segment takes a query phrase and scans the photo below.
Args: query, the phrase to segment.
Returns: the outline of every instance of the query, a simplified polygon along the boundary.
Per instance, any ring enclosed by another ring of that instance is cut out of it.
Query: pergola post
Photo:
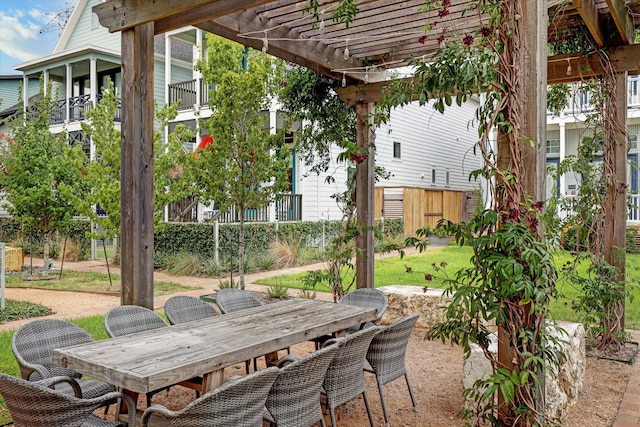
[[[626,132],[627,126],[627,72],[615,74],[615,86],[614,90],[615,102],[611,111],[607,113],[611,120],[607,122],[611,127],[609,134],[614,141],[612,152],[604,154],[611,156],[611,166],[613,166],[613,179],[607,185],[607,199],[605,203],[609,206],[610,217],[605,218],[604,241],[604,258],[606,262],[617,269],[616,280],[623,289],[625,285],[626,241],[626,224],[628,212],[627,203],[627,176],[626,172],[627,164],[627,136]],[[619,318],[617,332],[623,332],[625,327],[624,321],[625,299],[623,298],[616,304],[616,314]]]
[[[518,83],[518,96],[524,97],[524,100],[512,99],[515,103],[524,106],[520,111],[521,117],[515,117],[520,122],[515,125],[520,127],[520,141],[511,141],[503,136],[498,135],[498,166],[503,169],[520,172],[517,177],[520,181],[522,193],[516,203],[525,203],[531,200],[540,201],[545,199],[546,171],[546,129],[547,39],[548,12],[546,2],[520,0],[514,2],[520,9],[520,19],[513,24],[520,27],[521,38],[519,46],[513,45],[514,66],[509,70],[511,80]],[[509,334],[503,327],[498,327],[498,365],[511,371],[518,368],[516,353]],[[506,404],[499,409],[499,425],[505,425],[516,416]],[[542,414],[544,406],[544,393],[536,400]],[[510,200],[499,200],[501,209],[505,209]],[[513,154],[514,149],[520,154],[520,162],[514,159]],[[528,321],[532,323],[537,320],[532,318]],[[533,145],[527,141],[535,141]]]
[[[122,31],[121,39],[122,47],[122,72],[121,179],[121,305],[137,305],[153,309],[153,304],[153,167],[153,128],[154,106],[153,78],[154,70],[154,23],[150,22]]]
[[[357,127],[356,146],[367,153],[367,158],[360,163],[356,164],[356,214],[359,231],[356,240],[357,251],[356,256],[356,288],[374,288],[374,263],[375,259],[373,231],[374,223],[374,190],[375,152],[374,148],[375,138],[375,128],[372,122],[372,114],[376,104],[372,102],[356,103],[356,113]]]

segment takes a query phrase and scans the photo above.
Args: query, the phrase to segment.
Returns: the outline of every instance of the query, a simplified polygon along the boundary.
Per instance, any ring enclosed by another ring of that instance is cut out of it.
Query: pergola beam
[[[599,14],[594,0],[573,0],[573,3],[588,29],[598,46],[603,47],[606,43],[606,33],[599,18]]]
[[[618,73],[626,72],[630,75],[636,75],[640,74],[640,63],[637,58],[640,58],[640,44],[633,44],[614,47],[602,52],[596,52],[584,57],[574,54],[566,54],[553,56],[548,58],[547,67],[547,82],[550,84],[575,82],[595,77],[603,74],[602,67],[598,55],[608,55],[612,65]]]
[[[606,0],[610,14],[621,37],[622,43],[625,44],[633,43],[634,37],[634,26],[625,4],[625,0]]]
[[[332,70],[345,70],[344,75],[349,76],[352,72],[365,67],[365,63],[353,57],[345,60],[342,52],[336,50],[315,40],[303,39],[298,33],[290,31],[283,27],[275,27],[269,28],[265,23],[261,23],[251,12],[247,11],[210,20],[195,25],[196,27],[259,50],[263,48],[263,36],[267,30],[268,38],[268,53],[290,62],[302,65],[313,70],[334,78],[341,78],[343,73]]]
[[[193,24],[210,18],[253,8],[273,1],[267,0],[163,0],[162,4],[155,4],[147,0],[113,0],[94,6],[92,10],[98,16],[100,24],[105,27],[111,32],[117,32],[150,22],[155,22],[154,34],[159,34]]]

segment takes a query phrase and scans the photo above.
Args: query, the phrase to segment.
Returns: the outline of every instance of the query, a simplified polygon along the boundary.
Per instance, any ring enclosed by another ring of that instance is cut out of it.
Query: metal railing
[[[193,109],[196,104],[203,106],[208,105],[209,97],[209,87],[203,79],[194,79],[192,80],[175,83],[168,85],[169,99],[169,106],[180,102],[179,110],[186,110]],[[196,85],[199,85],[200,99],[197,101]]]
[[[302,221],[302,195],[298,194],[281,194],[276,197],[275,204],[275,212],[276,218],[270,218],[270,206],[266,206],[257,208],[246,208],[244,211],[244,222],[268,222],[275,220],[282,222]],[[220,214],[217,218],[219,223],[238,223],[240,220],[240,213],[235,205],[228,210]]]
[[[81,121],[85,119],[85,112],[91,108],[91,104],[90,95],[83,95],[69,98],[69,122]],[[59,124],[64,123],[67,118],[67,99],[62,99],[57,101],[57,107],[52,118],[52,124]],[[114,120],[114,121],[119,122],[121,121],[121,103],[120,99]],[[96,99],[100,100],[102,96],[101,95]]]
[[[580,85],[574,84],[571,88],[571,94],[567,108],[563,111],[568,114],[574,114],[585,113],[593,110],[593,107],[590,103],[591,99],[591,93],[587,92],[582,92],[580,89]],[[627,91],[628,95],[627,104],[628,108],[640,108],[640,76],[633,76],[628,78],[627,83]],[[549,111],[548,114],[552,114]]]

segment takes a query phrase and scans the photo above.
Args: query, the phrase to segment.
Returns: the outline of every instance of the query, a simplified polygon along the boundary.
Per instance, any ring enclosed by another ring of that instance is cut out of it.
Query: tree
[[[120,233],[121,177],[121,134],[115,122],[120,101],[115,92],[113,82],[109,81],[108,85],[103,90],[101,100],[85,114],[88,121],[82,123],[84,136],[95,144],[96,158],[86,164],[83,173],[83,183],[85,192],[78,197],[73,197],[73,191],[69,195],[79,212],[86,216],[99,225],[102,231],[100,237],[112,239]],[[182,145],[193,137],[193,132],[180,124],[170,133],[168,141],[163,141],[161,131],[157,131],[154,136],[154,210],[158,221],[161,217],[165,206],[184,197],[188,188],[184,180],[183,174],[177,172],[180,157],[186,155]],[[155,113],[161,125],[165,125],[177,115],[177,106],[166,106]]]
[[[264,111],[268,110],[269,104],[278,91],[282,81],[282,62],[260,52],[246,49],[237,44],[215,36],[207,36],[208,57],[197,64],[196,68],[201,71],[206,82],[214,87],[210,91],[209,104],[212,110],[211,118],[201,121],[201,127],[207,130],[215,141],[196,153],[190,167],[192,180],[202,201],[213,200],[222,212],[234,206],[239,216],[238,261],[239,265],[240,287],[244,289],[244,224],[247,210],[265,207],[278,192],[285,190],[287,183],[287,171],[290,159],[289,149],[285,146],[282,131],[271,133]]]
[[[51,235],[53,231],[62,229],[69,223],[76,212],[67,196],[70,193],[81,194],[81,173],[86,158],[80,146],[70,146],[66,138],[66,133],[53,134],[50,130],[51,119],[57,107],[51,84],[45,85],[41,77],[39,95],[34,98],[33,104],[24,109],[21,101],[18,106],[18,113],[9,121],[9,133],[6,144],[0,153],[0,162],[2,169],[0,176],[0,188],[7,192],[6,199],[10,204],[6,207],[9,213],[20,220],[26,228],[42,230],[44,238],[44,265],[46,273],[50,264],[49,256]],[[60,191],[64,186],[70,191]]]

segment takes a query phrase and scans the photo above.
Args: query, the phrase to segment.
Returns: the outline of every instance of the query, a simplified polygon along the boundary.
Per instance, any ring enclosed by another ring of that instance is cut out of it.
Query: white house
[[[578,85],[573,85],[568,107],[558,117],[549,112],[547,122],[547,166],[554,166],[570,155],[577,155],[579,143],[582,137],[591,135],[584,122],[586,117],[592,110],[589,102],[590,94],[579,91]],[[631,196],[630,204],[634,207],[630,209],[628,223],[640,223],[640,216],[638,208],[640,204],[640,197],[638,159],[638,142],[640,135],[640,76],[629,76],[627,85],[627,129],[630,140],[629,150],[627,156],[627,182]],[[549,173],[547,181],[547,197],[551,196],[553,189],[557,188],[558,195],[562,197],[571,197],[576,195],[582,182],[581,176],[576,173],[570,173],[560,177],[558,181],[554,183],[554,178]]]
[[[390,122],[376,131],[376,162],[390,173],[390,179],[376,184],[392,205],[398,199],[392,195],[405,187],[473,192],[477,190],[478,184],[468,181],[469,172],[479,167],[482,161],[472,153],[471,147],[477,139],[477,132],[469,126],[478,102],[472,100],[462,106],[448,109],[445,115],[438,113],[429,106],[421,107],[415,104],[393,111]],[[109,79],[115,83],[116,90],[120,90],[121,81],[120,56],[120,33],[111,34],[100,25],[92,9],[101,0],[78,0],[76,5],[51,55],[18,65],[15,69],[22,72],[26,98],[33,90],[34,81],[44,74],[45,82],[51,82],[58,95],[58,111],[52,131],[68,133],[70,141],[82,139],[82,112],[99,99],[102,88]],[[205,54],[204,31],[189,27],[155,37],[154,96],[159,105],[181,101],[180,114],[165,133],[178,123],[184,123],[197,130],[198,118],[206,118],[211,113],[207,104],[208,91],[200,75],[193,68],[194,61]],[[336,179],[335,184],[328,185],[325,181],[326,176],[310,174],[302,161],[295,156],[291,165],[291,194],[282,195],[276,204],[257,217],[269,221],[340,219],[342,213],[330,195],[344,190],[350,166],[336,163],[330,168]],[[167,219],[172,220],[180,213],[181,220],[201,220],[207,217],[208,207],[186,202],[167,208]],[[275,103],[269,113],[271,128],[276,129],[283,123]],[[84,150],[91,159],[95,153],[92,144],[86,142]],[[198,131],[192,147],[196,147],[206,135]],[[398,216],[397,208],[381,213],[387,216]],[[114,120],[118,127],[119,116]]]

